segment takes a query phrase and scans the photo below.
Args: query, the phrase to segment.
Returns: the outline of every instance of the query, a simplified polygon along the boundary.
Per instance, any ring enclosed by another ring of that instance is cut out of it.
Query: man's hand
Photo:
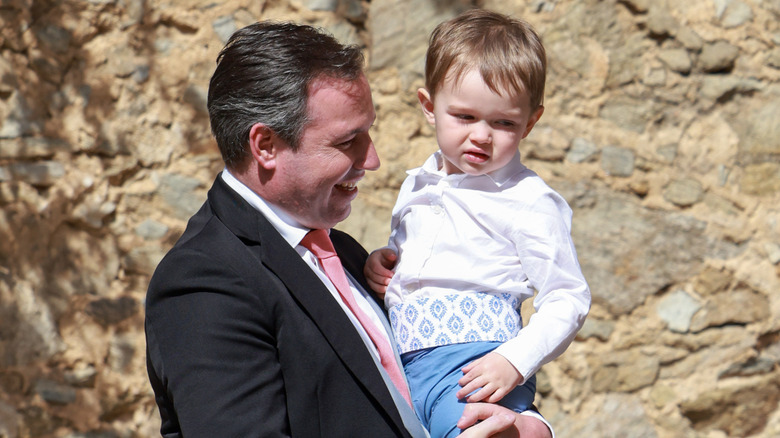
[[[462,416],[456,426],[461,429],[466,429],[458,438],[483,438],[487,437],[500,438],[552,438],[552,433],[545,423],[535,417],[516,413],[502,406],[488,403],[468,403]]]
[[[457,393],[457,398],[462,399],[468,396],[467,401],[472,402],[486,401],[492,403],[496,403],[517,386],[523,380],[522,376],[509,361],[498,353],[492,352],[472,362],[462,369],[464,375],[458,382],[462,387]],[[469,396],[473,391],[478,391]]]
[[[379,299],[383,299],[388,285],[394,273],[393,270],[397,260],[397,254],[391,249],[387,247],[383,247],[372,252],[369,256],[364,267],[364,274],[369,285],[376,293]]]
[[[504,407],[497,405],[482,403],[475,403],[471,404],[467,404],[462,416],[456,426],[461,429],[467,429],[458,436],[460,438],[507,437],[518,437],[516,429],[512,428],[516,420],[517,414]]]

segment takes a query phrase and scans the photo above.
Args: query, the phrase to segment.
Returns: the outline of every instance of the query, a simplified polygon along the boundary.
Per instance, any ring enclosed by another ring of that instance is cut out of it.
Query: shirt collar
[[[294,248],[300,244],[300,242],[310,230],[302,225],[280,208],[268,202],[240,181],[225,168],[221,175],[223,181],[241,196],[245,200],[263,215],[288,243]]]
[[[514,155],[510,161],[504,166],[487,174],[475,176],[463,174],[457,174],[447,175],[443,169],[443,157],[440,149],[431,155],[420,167],[407,171],[407,174],[414,176],[420,176],[424,175],[434,177],[438,179],[448,178],[459,183],[466,180],[482,178],[487,178],[491,181],[498,187],[500,187],[510,180],[516,174],[527,168],[522,164],[519,149]]]

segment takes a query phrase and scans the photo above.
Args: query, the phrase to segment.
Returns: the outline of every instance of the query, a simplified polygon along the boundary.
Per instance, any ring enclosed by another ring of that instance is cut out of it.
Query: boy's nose
[[[486,144],[492,142],[492,136],[490,128],[485,122],[480,122],[473,125],[470,136],[471,141],[475,143],[482,144]]]

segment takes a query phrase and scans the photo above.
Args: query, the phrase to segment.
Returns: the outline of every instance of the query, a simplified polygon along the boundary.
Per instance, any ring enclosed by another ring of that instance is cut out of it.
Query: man
[[[414,437],[426,436],[405,398],[406,386],[393,377],[397,354],[389,362],[375,335],[388,339],[387,322],[366,288],[362,270],[367,253],[352,237],[334,230],[329,233],[354,296],[355,311],[313,250],[303,244],[310,230],[328,230],[347,217],[365,171],[378,169],[380,163],[369,133],[375,114],[359,48],[345,46],[310,27],[286,23],[257,23],[236,32],[217,58],[218,64],[210,83],[208,104],[212,128],[227,168],[216,179],[202,208],[192,217],[182,237],[161,262],[151,280],[146,303],[147,360],[149,376],[162,419],[161,434],[165,437],[333,436]],[[488,418],[467,432],[473,436],[485,436],[525,421],[496,406],[475,404],[464,414],[463,428]],[[361,311],[371,322],[360,320]]]

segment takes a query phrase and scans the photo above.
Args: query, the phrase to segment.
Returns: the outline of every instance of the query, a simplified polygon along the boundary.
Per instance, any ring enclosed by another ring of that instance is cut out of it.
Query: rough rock
[[[370,250],[386,244],[391,209],[406,169],[417,167],[436,147],[435,134],[421,114],[415,92],[422,84],[423,59],[430,30],[440,21],[476,4],[527,19],[541,34],[549,56],[544,117],[520,147],[523,161],[569,201],[573,211],[573,238],[594,299],[590,317],[566,353],[541,368],[537,403],[560,437],[765,438],[780,436],[780,300],[780,123],[779,0],[584,0],[459,0],[455,1],[401,0],[227,0],[219,3],[172,0],[96,0],[56,1],[4,0],[0,2],[0,394],[0,436],[11,438],[106,438],[159,436],[159,420],[145,372],[142,309],[146,287],[155,266],[185,228],[187,218],[199,208],[222,162],[211,134],[204,103],[218,51],[234,30],[259,19],[296,20],[322,27],[344,41],[364,47],[378,118],[371,132],[383,166],[363,179],[351,216],[340,225]]]

